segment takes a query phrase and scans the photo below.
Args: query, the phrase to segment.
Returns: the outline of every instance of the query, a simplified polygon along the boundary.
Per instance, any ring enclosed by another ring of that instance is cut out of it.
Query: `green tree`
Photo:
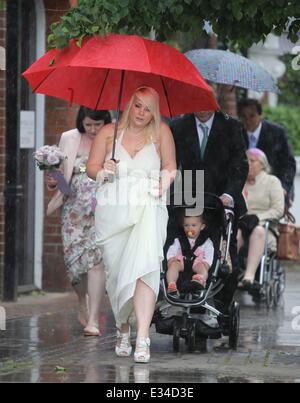
[[[176,32],[188,32],[196,36],[202,35],[204,20],[209,21],[221,41],[237,43],[241,46],[248,47],[255,42],[262,40],[274,29],[276,34],[283,32],[289,17],[294,17],[288,28],[290,40],[296,41],[300,30],[300,13],[299,0],[225,0],[92,0],[79,0],[78,7],[70,10],[62,17],[61,21],[52,25],[49,40],[50,46],[62,47],[66,46],[70,38],[79,38],[79,43],[85,35],[105,34],[109,32],[148,35],[153,27],[159,40],[165,40],[169,38]]]
[[[279,96],[279,103],[296,107],[300,108],[300,70],[293,69],[292,61],[297,56],[293,55],[286,55],[282,57],[282,59],[286,66],[286,72],[279,82],[279,86],[281,93]]]
[[[299,109],[300,108],[286,105],[281,105],[274,108],[272,107],[264,107],[264,116],[271,121],[276,123],[282,126],[286,129],[290,142],[296,155],[300,155],[300,138],[299,134],[300,130],[300,118]]]
[[[0,0],[0,11],[3,11],[5,9],[6,1],[7,0]]]

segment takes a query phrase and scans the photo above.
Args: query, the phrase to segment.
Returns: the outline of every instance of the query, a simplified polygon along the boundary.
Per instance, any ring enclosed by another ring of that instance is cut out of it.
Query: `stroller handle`
[[[233,221],[234,217],[235,217],[235,213],[234,213],[233,209],[229,208],[227,208],[224,210],[226,218],[229,221]]]

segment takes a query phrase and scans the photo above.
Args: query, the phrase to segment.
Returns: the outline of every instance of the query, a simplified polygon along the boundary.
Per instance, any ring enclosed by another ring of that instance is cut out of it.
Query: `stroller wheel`
[[[190,352],[194,352],[196,347],[196,323],[194,322],[192,322],[189,327],[187,337],[187,341],[188,351]]]
[[[280,291],[280,295],[282,296],[285,289],[286,283],[286,275],[284,267],[281,266],[279,262],[278,263],[278,273],[279,279]]]
[[[282,296],[281,291],[280,284],[278,280],[275,280],[274,284],[273,285],[273,289],[274,303],[274,307],[276,308],[280,305],[281,297]]]
[[[274,300],[273,285],[271,284],[267,284],[265,288],[266,302],[267,309],[269,309],[273,307]]]
[[[176,354],[177,353],[180,351],[180,328],[176,325],[174,326],[173,337],[173,350]]]
[[[230,308],[229,327],[229,346],[231,349],[236,350],[238,342],[239,333],[240,319],[240,308],[239,303],[238,303],[234,301],[233,302]]]

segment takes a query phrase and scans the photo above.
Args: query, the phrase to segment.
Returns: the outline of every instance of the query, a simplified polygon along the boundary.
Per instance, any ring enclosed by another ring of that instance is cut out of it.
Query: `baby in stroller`
[[[205,220],[204,214],[197,216],[182,216],[182,227],[181,232],[169,248],[167,254],[167,268],[166,278],[168,286],[167,293],[171,296],[180,297],[177,287],[177,282],[180,273],[186,272],[191,274],[191,288],[193,288],[197,291],[201,291],[206,287],[206,283],[208,276],[208,272],[213,263],[214,257],[214,248],[212,240],[209,237]]]
[[[172,233],[166,246],[166,259],[162,267],[161,280],[161,297],[157,304],[153,319],[158,333],[173,335],[173,348],[175,352],[179,351],[181,339],[184,339],[189,351],[194,351],[198,345],[210,338],[217,339],[224,335],[229,337],[229,346],[235,350],[238,341],[239,327],[239,304],[233,300],[228,310],[222,300],[222,292],[226,281],[230,278],[229,247],[233,229],[233,213],[226,212],[222,203],[216,195],[204,194],[204,210],[202,216],[187,217],[186,206],[175,207],[173,213],[174,225],[179,224],[176,229],[169,229]],[[215,320],[207,322],[207,316],[211,316]],[[193,230],[189,228],[193,225]]]

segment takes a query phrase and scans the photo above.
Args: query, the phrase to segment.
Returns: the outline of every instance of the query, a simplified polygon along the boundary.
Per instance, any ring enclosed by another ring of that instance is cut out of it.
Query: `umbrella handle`
[[[115,179],[115,174],[113,173],[108,173],[107,175],[107,179],[109,183],[113,183]],[[115,163],[117,162],[115,158],[111,158],[111,161],[114,161]]]

